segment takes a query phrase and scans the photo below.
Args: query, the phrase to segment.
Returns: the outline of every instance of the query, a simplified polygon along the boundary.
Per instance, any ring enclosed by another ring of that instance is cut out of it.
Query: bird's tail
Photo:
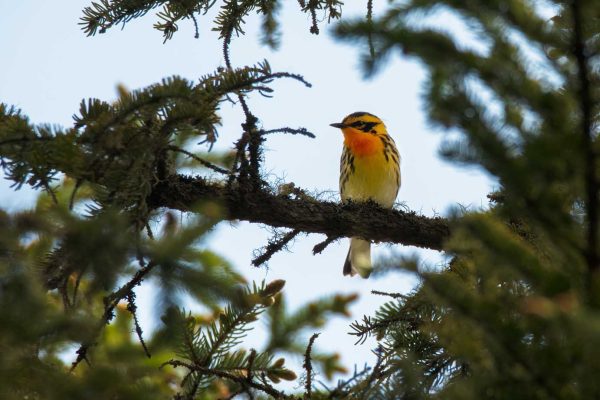
[[[350,247],[343,269],[343,274],[353,276],[358,273],[363,278],[368,278],[371,272],[372,268],[370,247],[371,243],[368,241],[356,238],[351,238]]]

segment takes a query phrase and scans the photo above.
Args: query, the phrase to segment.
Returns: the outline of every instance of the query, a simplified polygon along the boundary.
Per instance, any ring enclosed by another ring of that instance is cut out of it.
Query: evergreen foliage
[[[600,390],[594,377],[598,370],[597,357],[600,295],[597,233],[598,183],[597,147],[599,82],[598,50],[600,4],[592,1],[556,2],[491,2],[414,1],[391,7],[371,25],[362,21],[338,24],[337,35],[348,40],[363,37],[374,44],[375,57],[365,56],[367,72],[373,73],[394,49],[420,60],[430,70],[425,96],[432,125],[444,131],[460,131],[462,139],[447,142],[441,153],[451,161],[482,166],[499,181],[501,191],[490,196],[493,202],[489,212],[461,213],[453,219],[453,235],[444,247],[454,259],[443,271],[422,270],[416,260],[388,260],[385,264],[408,267],[421,277],[421,285],[409,296],[396,296],[371,318],[366,317],[352,326],[360,341],[371,334],[380,341],[380,366],[377,374],[358,381],[354,387],[362,388],[364,398],[523,399],[596,398]],[[477,38],[471,46],[459,45],[449,32],[416,21],[416,16],[433,15],[437,12],[452,12]],[[556,15],[551,20],[543,16],[550,10]]]
[[[316,388],[313,375],[318,372],[329,378],[344,370],[337,355],[319,351],[317,334],[306,340],[331,315],[349,315],[347,308],[356,296],[333,295],[292,311],[286,310],[282,281],[248,285],[222,257],[209,250],[210,229],[229,216],[236,201],[250,203],[278,191],[261,177],[262,143],[269,133],[311,134],[302,128],[261,129],[245,100],[251,93],[270,94],[273,80],[287,77],[308,85],[299,74],[273,72],[267,61],[234,69],[228,57],[233,34],[242,35],[245,21],[254,12],[262,18],[264,43],[275,48],[281,28],[277,16],[281,1],[243,0],[204,1],[101,0],[84,9],[81,24],[85,34],[95,35],[159,9],[155,26],[168,41],[185,19],[195,24],[211,7],[221,7],[213,28],[220,33],[226,66],[194,82],[177,76],[153,85],[133,92],[119,87],[119,98],[113,104],[96,99],[83,100],[71,128],[31,124],[22,110],[0,103],[0,168],[17,189],[26,184],[41,192],[34,210],[0,214],[0,398],[63,399],[67,398],[164,399],[264,398],[361,399],[587,399],[600,397],[597,374],[600,369],[600,253],[598,247],[598,124],[600,89],[600,3],[592,0],[550,1],[543,4],[529,0],[497,1],[412,0],[389,4],[381,16],[373,16],[371,0],[365,3],[367,18],[336,24],[338,38],[365,43],[365,72],[374,74],[396,50],[421,61],[430,71],[424,94],[432,127],[461,137],[447,141],[441,153],[455,163],[481,166],[499,181],[500,190],[492,195],[489,210],[457,213],[450,218],[451,234],[444,247],[450,261],[443,268],[424,268],[417,259],[382,259],[379,273],[410,269],[422,279],[411,294],[384,293],[391,301],[349,327],[359,346],[369,335],[377,339],[377,362],[331,388]],[[200,198],[192,216],[183,221],[151,201],[161,183],[179,180],[182,169],[193,167],[215,190],[228,189],[230,202],[216,203]],[[200,140],[208,152],[218,137],[220,103],[236,97],[246,116],[234,156],[192,153],[185,147]],[[158,290],[153,311],[164,323],[149,337],[139,327],[135,290],[144,281],[152,281]],[[341,17],[342,2],[335,0],[299,0],[299,12],[311,15],[310,33],[319,34],[317,11],[329,21]],[[456,17],[476,39],[468,45],[427,22],[441,13]],[[268,334],[263,350],[244,349],[244,339],[260,317],[266,319]],[[300,225],[268,245],[261,263],[304,230]],[[208,315],[192,314],[177,307],[183,292],[207,308]],[[280,355],[301,355],[304,371],[292,371]],[[283,380],[293,380],[304,375],[296,394],[276,386]],[[317,203],[295,187],[278,196]],[[76,360],[68,366],[66,352]],[[329,237],[318,251],[336,238]]]

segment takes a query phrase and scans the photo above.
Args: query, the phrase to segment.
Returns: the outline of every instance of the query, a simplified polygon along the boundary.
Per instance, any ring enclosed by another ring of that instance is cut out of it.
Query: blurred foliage
[[[210,232],[224,216],[219,204],[198,204],[195,215],[183,217],[147,206],[154,185],[185,170],[212,176],[220,184],[236,185],[249,150],[252,162],[260,162],[260,140],[248,144],[256,120],[242,100],[251,93],[271,94],[274,79],[291,78],[307,84],[300,75],[272,71],[267,61],[232,69],[227,50],[233,35],[242,35],[245,21],[254,12],[262,18],[263,41],[272,48],[278,45],[280,1],[102,0],[84,9],[81,26],[89,36],[131,21],[161,7],[155,27],[169,40],[184,19],[194,23],[215,6],[221,7],[213,23],[223,42],[227,68],[221,68],[195,82],[176,76],[146,88],[130,91],[121,86],[117,101],[83,100],[71,128],[31,124],[24,112],[0,103],[0,167],[17,190],[25,184],[41,191],[35,210],[0,213],[0,398],[229,399],[234,397],[396,399],[586,399],[600,397],[596,376],[600,368],[600,276],[594,232],[598,231],[598,124],[600,89],[600,3],[590,0],[534,2],[529,0],[499,1],[410,0],[390,3],[380,15],[373,15],[373,1],[366,1],[368,18],[337,24],[336,36],[364,44],[366,73],[376,73],[396,51],[419,60],[429,71],[424,96],[429,120],[435,128],[450,134],[441,151],[451,162],[482,167],[500,183],[490,210],[453,216],[453,234],[445,248],[452,261],[440,269],[423,269],[417,259],[389,259],[382,263],[381,273],[407,268],[422,278],[419,287],[409,294],[390,293],[389,303],[350,326],[360,345],[370,335],[376,339],[377,362],[331,388],[314,387],[313,366],[328,379],[345,370],[338,356],[307,344],[306,334],[322,328],[328,317],[348,314],[355,295],[333,295],[287,311],[280,281],[247,284],[225,259],[208,249]],[[247,119],[234,154],[208,153],[218,137],[220,103],[238,97]],[[299,0],[299,10],[311,17],[310,33],[319,33],[319,21],[341,18],[342,1]],[[150,312],[163,321],[148,335],[139,327],[136,288],[145,281],[156,292]],[[262,350],[246,349],[243,344],[255,321],[265,318],[267,332]],[[455,18],[474,43],[463,43],[449,30],[440,29],[439,16]],[[297,395],[286,394],[276,384],[302,376],[303,385],[296,386]],[[281,355],[304,356],[304,371],[292,371]],[[179,306],[188,298],[198,302],[208,314],[193,314]],[[285,127],[275,131],[307,134],[305,130]]]
[[[417,59],[429,70],[424,97],[430,124],[449,135],[440,152],[450,161],[481,167],[498,180],[499,191],[491,195],[492,207],[486,212],[463,212],[454,216],[452,237],[444,247],[453,260],[444,268],[426,268],[416,259],[387,259],[382,264],[382,270],[409,269],[421,278],[420,286],[408,295],[388,294],[393,298],[374,314],[352,324],[353,332],[361,342],[370,336],[377,338],[379,361],[372,371],[340,389],[339,393],[372,399],[587,399],[600,397],[598,351],[600,332],[600,264],[589,254],[598,254],[598,244],[590,233],[598,230],[597,212],[598,192],[598,125],[600,90],[600,5],[597,1],[549,2],[517,1],[439,1],[413,0],[392,5],[371,24],[360,21],[339,23],[335,33],[344,40],[372,41],[376,56],[365,53],[365,72],[376,73],[395,51]],[[439,25],[440,18],[450,18],[460,26],[462,41],[456,39],[457,32]]]
[[[2,233],[0,241],[0,397],[61,398],[207,398],[243,390],[249,373],[267,379],[270,386],[284,380],[295,380],[297,375],[284,365],[285,360],[275,355],[305,348],[305,336],[291,333],[316,327],[316,322],[331,314],[349,315],[348,306],[356,297],[338,295],[334,298],[312,302],[294,315],[282,307],[281,292],[285,282],[279,281],[246,287],[242,279],[225,260],[204,247],[205,237],[216,221],[205,209],[180,225],[170,213],[165,214],[153,238],[129,228],[127,215],[106,210],[100,214],[80,215],[67,208],[73,184],[67,178],[63,186],[54,188],[59,204],[54,204],[47,195],[41,195],[35,210],[0,214]],[[277,304],[279,315],[269,315],[269,325],[292,327],[270,333],[269,341],[287,344],[277,347],[265,345],[264,352],[244,349],[243,340],[263,312]],[[135,289],[143,280],[149,280],[158,296],[144,302],[163,323],[147,336],[139,327]],[[339,356],[315,350],[314,355],[327,375],[342,369],[337,362]],[[181,308],[182,301],[191,298],[211,312],[208,316],[190,314]],[[188,372],[166,366],[179,360],[187,363]],[[82,190],[74,208],[84,208],[79,203],[92,201],[81,196],[87,191]],[[302,310],[313,310],[316,320]],[[228,379],[229,374],[240,381]]]

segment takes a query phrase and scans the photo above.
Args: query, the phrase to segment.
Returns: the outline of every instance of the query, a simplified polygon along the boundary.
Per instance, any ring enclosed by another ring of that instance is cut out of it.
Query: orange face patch
[[[383,144],[381,140],[375,135],[351,128],[343,128],[342,131],[345,138],[344,143],[352,152],[356,156],[367,156],[381,151]]]

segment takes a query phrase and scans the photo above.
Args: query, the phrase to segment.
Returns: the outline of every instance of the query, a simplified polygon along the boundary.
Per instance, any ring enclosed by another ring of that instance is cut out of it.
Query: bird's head
[[[361,133],[380,134],[387,134],[387,131],[383,121],[374,115],[366,112],[355,112],[345,117],[341,123],[332,123],[330,126],[341,129],[344,134],[357,134]]]

